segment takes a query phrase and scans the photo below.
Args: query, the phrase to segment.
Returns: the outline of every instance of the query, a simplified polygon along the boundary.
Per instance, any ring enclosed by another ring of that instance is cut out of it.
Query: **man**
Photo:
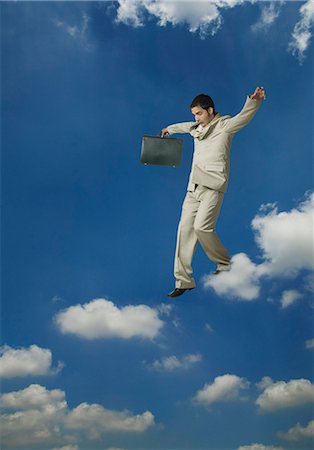
[[[204,94],[198,95],[191,104],[191,110],[196,122],[187,122],[170,125],[162,129],[161,133],[162,137],[178,133],[190,133],[194,138],[194,152],[192,166],[186,196],[183,203],[181,217],[178,228],[174,270],[176,281],[174,290],[168,294],[168,297],[177,297],[194,288],[195,284],[192,267],[192,258],[199,242],[208,257],[216,264],[217,268],[214,274],[230,270],[230,258],[227,251],[219,239],[215,231],[216,224],[227,186],[229,175],[230,147],[234,134],[250,122],[261,105],[262,99],[266,99],[266,94],[263,87],[257,87],[254,93],[247,97],[244,107],[236,116],[222,116],[215,111],[215,106],[212,98]]]

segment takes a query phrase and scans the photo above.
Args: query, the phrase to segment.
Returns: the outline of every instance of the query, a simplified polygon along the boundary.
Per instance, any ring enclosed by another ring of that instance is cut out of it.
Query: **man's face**
[[[191,111],[194,116],[196,122],[197,122],[203,126],[204,127],[212,120],[213,116],[213,109],[211,108],[210,107],[208,111],[199,106],[194,106],[196,107],[191,108]]]

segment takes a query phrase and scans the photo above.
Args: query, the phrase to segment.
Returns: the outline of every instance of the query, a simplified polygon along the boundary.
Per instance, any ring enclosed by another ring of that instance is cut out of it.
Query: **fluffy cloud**
[[[259,212],[252,221],[252,226],[257,244],[262,253],[263,261],[259,264],[253,263],[247,255],[243,253],[236,254],[232,259],[232,269],[228,272],[223,272],[218,275],[208,275],[203,278],[204,288],[212,287],[218,295],[245,300],[253,300],[258,298],[260,291],[260,283],[264,277],[272,278],[295,277],[303,270],[313,270],[313,223],[314,195],[310,194],[297,207],[287,212],[279,212],[275,204],[262,205]],[[302,295],[294,291],[284,291],[282,299],[282,306],[286,307]]]
[[[299,407],[308,403],[312,403],[314,399],[314,385],[309,380],[303,379],[298,379],[287,382],[281,381],[277,382],[273,382],[269,377],[265,377],[257,387],[264,388],[264,390],[261,395],[257,398],[256,403],[259,407],[261,412],[273,412],[282,409]]]
[[[213,35],[222,27],[223,21],[223,13],[227,9],[249,3],[255,3],[255,0],[199,0],[195,2],[188,0],[172,1],[174,0],[118,0],[118,4],[116,22],[135,27],[142,27],[147,20],[155,19],[158,25],[163,27],[169,24],[173,26],[183,25],[187,26],[189,31],[193,33],[198,32],[202,40],[209,35]],[[305,52],[309,46],[312,35],[310,30],[314,20],[314,5],[312,0],[309,0],[300,7],[300,19],[295,26],[292,35],[292,39],[287,49],[302,62],[305,56]],[[267,30],[275,21],[279,16],[284,1],[272,1],[261,6],[261,15],[259,21],[251,27],[253,32]],[[72,30],[70,26],[69,33],[78,33],[78,30]]]
[[[247,255],[243,253],[239,253],[232,257],[232,269],[228,272],[222,272],[218,275],[208,275],[203,277],[203,283],[205,288],[212,287],[218,295],[225,296],[232,298],[244,300],[254,300],[259,296],[260,288],[258,266],[251,261]]]
[[[217,376],[212,384],[205,384],[203,388],[198,391],[193,399],[194,403],[199,404],[206,406],[216,402],[226,402],[233,401],[241,399],[240,394],[241,391],[249,387],[249,382],[245,379],[239,377],[235,375],[225,374],[227,375]]]
[[[283,450],[283,448],[281,447],[272,446],[255,443],[254,444],[242,446],[237,449],[240,450]]]
[[[271,276],[296,276],[300,270],[304,269],[313,270],[313,225],[314,193],[307,196],[306,200],[297,207],[287,212],[278,212],[277,207],[273,207],[268,212],[264,210],[253,219],[252,226],[257,244],[261,250],[265,261],[260,268],[262,273]]]
[[[306,3],[301,6],[300,11],[301,18],[300,19],[295,26],[292,35],[292,40],[289,45],[289,49],[293,55],[297,56],[301,64],[305,57],[305,53],[309,46],[312,36],[312,34],[310,30],[314,22],[314,3],[312,0],[308,0]]]
[[[84,430],[90,439],[99,439],[103,433],[110,431],[111,432],[135,432],[140,433],[145,431],[154,424],[154,417],[151,412],[147,411],[140,415],[133,415],[128,411],[119,412],[108,410],[97,404],[91,404],[83,403],[69,413],[66,419],[66,428],[74,430]]]
[[[50,350],[41,348],[36,345],[32,345],[28,348],[13,349],[12,347],[6,345],[1,347],[0,348],[0,377],[5,378],[20,377],[32,375],[45,375],[57,373],[62,369],[63,365],[60,361],[56,369],[52,369],[51,365],[52,361],[52,355]]]
[[[202,356],[199,354],[189,354],[180,358],[173,356],[166,357],[159,360],[154,361],[152,364],[148,365],[148,367],[155,370],[172,372],[177,369],[189,369],[195,364],[202,360]]]
[[[72,306],[67,309],[62,311],[55,316],[55,321],[62,333],[70,333],[88,339],[117,337],[126,339],[134,337],[139,337],[151,339],[155,338],[165,323],[158,317],[159,311],[144,305],[130,305],[120,308],[114,305],[114,303],[105,299],[96,299],[88,303]]]
[[[13,410],[13,413],[6,413],[1,417],[2,425],[2,434],[3,444],[12,447],[26,445],[33,445],[43,443],[51,443],[58,442],[62,435],[61,426],[63,420],[66,413],[67,405],[63,391],[57,389],[49,391],[45,388],[39,385],[31,385],[24,390],[2,394],[0,398],[0,404],[3,410]]]
[[[302,294],[296,290],[287,290],[282,293],[281,302],[281,307],[284,309],[291,305],[296,301],[304,296]]]
[[[284,432],[279,432],[278,435],[280,438],[286,440],[290,442],[298,443],[305,440],[314,439],[314,420],[311,420],[306,427],[303,427],[299,424],[298,424],[290,429],[286,433]]]
[[[210,34],[214,35],[219,29],[222,23],[222,16],[220,11],[227,8],[231,8],[244,3],[244,0],[200,0],[193,2],[186,0],[177,1],[161,0],[119,0],[119,4],[116,21],[136,27],[143,26],[147,17],[152,17],[156,19],[159,26],[165,26],[168,24],[175,26],[183,24],[187,25],[190,32],[199,32],[201,39]]]
[[[20,391],[2,394],[0,398],[0,404],[5,413],[1,416],[2,426],[2,434],[3,444],[9,447],[29,446],[42,444],[49,445],[64,445],[63,450],[74,450],[81,434],[85,435],[90,439],[97,439],[105,432],[143,432],[154,424],[154,417],[151,412],[147,411],[139,415],[134,415],[127,411],[118,412],[109,410],[100,405],[83,403],[74,409],[70,410],[65,399],[65,393],[59,389],[49,390],[42,386],[34,384]]]

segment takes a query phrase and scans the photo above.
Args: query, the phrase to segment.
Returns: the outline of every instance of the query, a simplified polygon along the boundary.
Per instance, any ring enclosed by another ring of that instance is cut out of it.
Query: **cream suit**
[[[230,270],[230,258],[225,248],[219,239],[215,231],[215,227],[223,200],[225,190],[226,192],[229,176],[230,146],[235,133],[251,121],[261,104],[261,100],[254,100],[247,96],[244,108],[235,116],[221,116],[218,112],[202,133],[197,130],[199,124],[195,122],[185,122],[167,126],[168,134],[189,133],[194,137],[194,152],[191,171],[186,196],[183,203],[181,217],[178,228],[174,270],[176,281],[176,287],[185,289],[195,287],[195,281],[193,277],[192,260],[196,248],[199,242],[207,255],[217,265],[219,270]]]

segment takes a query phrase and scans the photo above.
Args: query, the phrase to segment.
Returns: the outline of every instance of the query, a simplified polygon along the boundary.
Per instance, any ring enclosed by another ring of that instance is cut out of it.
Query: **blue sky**
[[[1,2],[2,92],[2,340],[0,370],[2,377],[3,449],[103,450],[154,449],[252,450],[311,449],[314,437],[313,406],[313,131],[313,2],[255,2],[251,1],[155,2],[126,0],[118,2]],[[252,122],[235,137],[232,148],[230,181],[218,223],[219,234],[233,258],[233,270],[214,279],[209,273],[215,268],[198,248],[193,262],[197,288],[174,302],[165,295],[174,287],[173,266],[176,232],[189,173],[193,149],[191,137],[184,135],[184,152],[181,168],[149,167],[139,164],[142,134],[155,134],[171,123],[193,120],[188,106],[195,95],[204,92],[212,96],[220,114],[236,114],[257,85],[264,85],[268,96]]]

